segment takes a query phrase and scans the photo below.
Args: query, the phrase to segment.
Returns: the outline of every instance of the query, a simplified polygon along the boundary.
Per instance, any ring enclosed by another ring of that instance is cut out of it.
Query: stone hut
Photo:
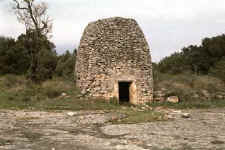
[[[137,23],[134,19],[130,19],[118,17],[104,19],[89,23],[85,29],[81,39],[79,48],[77,52],[76,73],[76,83],[78,88],[80,88],[82,94],[93,97],[102,97],[106,99],[115,98],[121,102],[129,102],[133,104],[142,104],[153,100],[153,88],[152,65],[149,47],[142,31]]]

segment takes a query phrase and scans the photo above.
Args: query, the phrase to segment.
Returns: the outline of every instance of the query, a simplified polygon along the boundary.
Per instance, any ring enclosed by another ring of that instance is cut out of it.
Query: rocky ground
[[[0,149],[3,150],[225,150],[225,109],[212,109],[210,110],[188,110],[182,111],[176,110],[166,110],[169,120],[167,121],[162,121],[137,124],[112,124],[110,120],[126,117],[122,114],[117,114],[113,112],[95,111],[88,111],[70,112],[66,111],[56,112],[20,111],[4,110],[0,110]]]

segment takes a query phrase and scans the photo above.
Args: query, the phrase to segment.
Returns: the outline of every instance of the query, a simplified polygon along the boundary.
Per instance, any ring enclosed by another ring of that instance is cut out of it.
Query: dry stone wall
[[[130,102],[134,104],[138,104],[154,100],[153,99],[153,88],[152,67],[149,47],[142,31],[135,20],[117,17],[111,18],[96,21],[96,22],[89,23],[85,30],[81,39],[79,48],[77,53],[76,72],[76,81],[77,87],[81,89],[81,92],[85,95],[95,97],[102,97],[109,99],[114,97],[119,98],[119,91],[118,83],[122,81],[131,82],[130,93],[131,97]]]

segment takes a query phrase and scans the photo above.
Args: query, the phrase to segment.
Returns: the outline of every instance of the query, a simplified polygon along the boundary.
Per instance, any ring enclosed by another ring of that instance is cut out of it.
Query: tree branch
[[[17,4],[16,8],[22,10],[27,10],[29,8],[21,7],[20,6],[20,5],[18,1],[16,0],[12,0]]]
[[[26,1],[26,2],[28,5],[28,10],[31,18],[34,24],[37,31],[40,32],[38,26],[37,20],[35,18],[33,14],[32,7],[32,5],[33,3],[29,1]]]

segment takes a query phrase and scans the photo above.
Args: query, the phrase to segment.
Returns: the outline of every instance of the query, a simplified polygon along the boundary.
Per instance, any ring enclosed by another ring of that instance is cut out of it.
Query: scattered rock
[[[172,113],[179,114],[183,113],[182,112],[181,110],[173,110]]]
[[[167,115],[169,116],[170,114],[173,118],[174,116],[172,115],[176,115],[177,117],[177,115],[182,117],[183,118],[190,118],[191,116],[191,114],[189,113],[184,113],[180,110],[173,110],[172,112]]]
[[[175,117],[171,114],[168,114],[164,115],[164,120],[172,120],[176,118],[177,117]]]
[[[62,93],[62,94],[60,95],[64,97],[68,95],[66,93]]]
[[[146,110],[146,107],[142,106],[141,108],[142,110]]]
[[[167,98],[167,102],[174,103],[178,103],[179,102],[179,98],[176,96],[171,96]]]
[[[196,99],[200,97],[199,95],[195,93],[195,94],[192,95],[192,98],[196,98]]]
[[[210,93],[206,90],[201,90],[202,95],[207,98],[210,98]]]
[[[224,99],[224,96],[222,95],[216,95],[215,97],[218,99]]]
[[[114,149],[129,150],[143,150],[152,149],[156,150],[177,149],[175,150],[192,149],[212,150],[216,149],[225,150],[225,131],[225,118],[225,109],[220,109],[200,110],[196,109],[186,110],[177,110],[160,107],[157,108],[161,110],[165,110],[165,115],[168,119],[168,121],[159,121],[142,123],[128,124],[111,122],[110,120],[125,117],[124,114],[117,113],[112,111],[105,113],[102,111],[65,111],[49,112],[27,111],[0,110],[0,149],[6,150],[13,149],[29,149],[66,150],[76,149],[83,150],[110,150]],[[190,113],[191,117],[188,119],[182,119],[181,116],[186,113]],[[31,118],[28,120],[22,120],[16,118],[21,117]],[[66,114],[70,113],[75,114],[72,118]],[[40,116],[37,120],[34,116]],[[42,137],[36,135],[38,132]]]
[[[190,113],[184,113],[180,116],[183,118],[190,118],[191,117]]]
[[[68,112],[67,115],[71,116],[71,117],[75,115],[77,113],[72,112]]]

